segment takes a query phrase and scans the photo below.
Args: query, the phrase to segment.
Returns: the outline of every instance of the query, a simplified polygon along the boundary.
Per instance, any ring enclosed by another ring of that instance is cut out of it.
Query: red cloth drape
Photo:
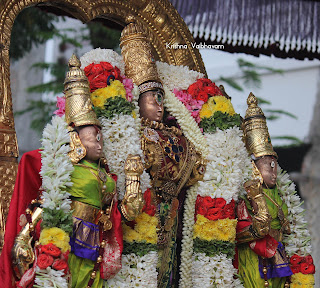
[[[23,155],[19,164],[17,177],[14,190],[11,201],[6,226],[6,230],[4,239],[5,243],[0,258],[0,288],[12,288],[16,287],[12,269],[11,252],[16,235],[18,234],[22,227],[19,225],[20,215],[24,213],[27,207],[33,199],[37,198],[39,189],[41,185],[41,179],[39,174],[41,167],[41,156],[38,149],[24,154]]]

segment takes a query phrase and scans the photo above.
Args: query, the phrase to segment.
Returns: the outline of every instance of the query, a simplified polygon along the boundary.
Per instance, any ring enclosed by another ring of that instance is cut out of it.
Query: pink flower
[[[63,97],[57,97],[57,102],[56,106],[59,108],[55,111],[54,110],[54,114],[60,117],[62,117],[65,113],[65,98]]]
[[[192,116],[199,125],[201,119],[200,118],[199,114],[203,104],[204,104],[204,101],[195,99],[188,93],[184,90],[180,90],[174,89],[173,92],[176,96],[186,107],[190,112]]]
[[[123,81],[122,79],[122,84],[124,85],[126,92],[126,99],[130,102],[131,102],[133,97],[132,93],[133,87],[133,82],[131,78],[126,78],[126,77],[122,75]]]

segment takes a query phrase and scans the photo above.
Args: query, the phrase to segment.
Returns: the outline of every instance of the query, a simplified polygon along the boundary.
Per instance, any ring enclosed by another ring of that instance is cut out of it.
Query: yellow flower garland
[[[123,237],[124,241],[131,243],[134,241],[138,242],[142,242],[144,241],[148,243],[155,244],[157,243],[157,234],[156,229],[158,222],[157,218],[155,216],[151,216],[144,212],[143,211],[135,220],[136,224],[135,225],[134,229],[133,229],[125,224],[123,226]]]
[[[194,233],[193,238],[197,238],[208,241],[216,240],[232,242],[235,242],[237,219],[221,219],[213,221],[208,219],[202,215],[198,214],[197,216],[197,220],[194,226]]]
[[[200,111],[200,118],[203,119],[204,117],[208,118],[212,116],[216,111],[220,111],[224,113],[227,113],[234,116],[235,112],[230,100],[223,96],[213,96],[215,97],[210,97],[208,101],[202,107]]]
[[[62,253],[64,253],[69,250],[70,252],[71,248],[69,244],[70,239],[67,233],[61,229],[56,227],[52,227],[54,228],[46,228],[41,231],[39,242],[43,245],[47,245],[47,244],[51,243],[55,245],[59,248],[61,249]]]
[[[104,105],[106,100],[109,98],[117,96],[121,97],[125,99],[126,99],[126,91],[124,86],[119,80],[115,80],[111,82],[111,84],[106,87],[97,89],[92,93],[91,94],[91,99],[94,106],[99,108],[104,109]]]
[[[314,275],[312,274],[307,274],[297,273],[293,275],[292,274],[291,279],[292,283],[290,284],[290,288],[313,288],[315,284],[314,277]]]

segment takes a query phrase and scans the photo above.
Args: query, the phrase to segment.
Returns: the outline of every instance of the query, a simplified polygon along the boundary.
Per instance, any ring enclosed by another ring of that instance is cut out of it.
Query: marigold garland
[[[202,215],[198,214],[197,216],[197,220],[194,226],[194,238],[198,238],[200,239],[209,241],[216,240],[235,242],[237,219],[221,219],[213,221],[208,219]]]
[[[301,273],[297,273],[291,276],[291,281],[290,288],[313,288],[315,284],[314,275],[312,274],[308,274],[306,275]]]
[[[234,115],[236,113],[235,112],[230,100],[223,96],[217,96],[213,97],[210,97],[207,102],[202,107],[200,111],[200,118],[202,119],[206,117],[207,118],[213,116],[215,112],[219,111],[223,113],[226,113],[230,115]]]
[[[69,244],[70,238],[68,234],[64,231],[59,228],[55,227],[52,228],[42,229],[41,234],[39,240],[40,244],[45,245],[51,243],[61,249],[62,253],[64,253],[68,251],[71,251],[71,248]]]
[[[124,241],[131,242],[135,241],[138,242],[142,242],[144,241],[148,243],[155,244],[157,243],[157,236],[156,227],[158,223],[157,217],[155,216],[151,216],[144,212],[143,212],[135,219],[134,228],[132,228],[125,224],[123,226],[123,231]]]

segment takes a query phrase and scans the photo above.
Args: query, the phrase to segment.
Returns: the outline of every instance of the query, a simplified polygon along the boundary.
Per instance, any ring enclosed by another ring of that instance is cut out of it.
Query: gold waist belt
[[[73,216],[81,219],[85,221],[93,223],[97,222],[97,218],[99,213],[101,210],[100,209],[90,205],[77,201],[72,201],[71,208],[73,211]]]

